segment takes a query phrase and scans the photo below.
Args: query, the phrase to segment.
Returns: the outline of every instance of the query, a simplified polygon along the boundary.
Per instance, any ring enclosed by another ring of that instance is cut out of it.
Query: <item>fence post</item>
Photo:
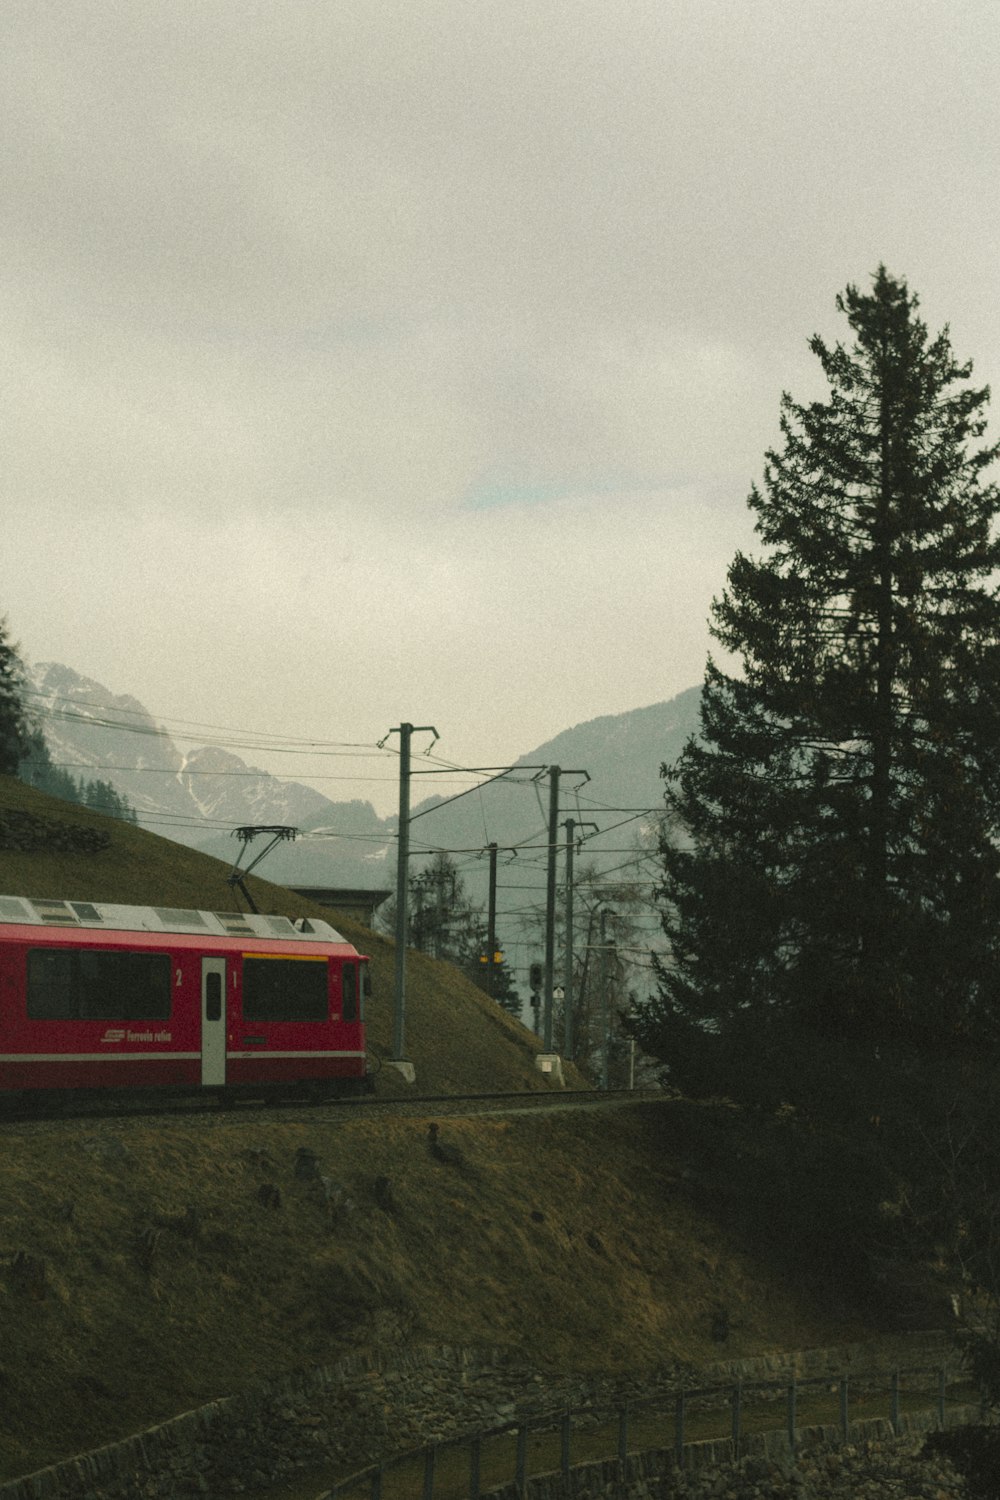
[[[684,1437],[685,1415],[685,1394],[683,1390],[677,1394],[675,1409],[675,1456],[678,1468],[684,1469]]]
[[[423,1500],[433,1500],[435,1469],[436,1448],[432,1446],[425,1450]]]
[[[840,1413],[840,1423],[842,1436],[845,1442],[849,1439],[849,1384],[847,1376],[842,1376],[839,1385]]]
[[[470,1448],[470,1500],[479,1500],[481,1480],[481,1438],[478,1433],[472,1440]]]
[[[894,1368],[891,1379],[891,1400],[890,1419],[893,1433],[898,1436],[900,1429],[900,1393],[899,1370]]]
[[[528,1430],[526,1422],[522,1422],[517,1431],[516,1470],[515,1480],[519,1493],[523,1495],[525,1491],[527,1462],[527,1442]]]
[[[732,1439],[735,1459],[739,1459],[740,1455],[741,1427],[741,1407],[742,1385],[739,1379],[733,1388],[731,1401],[732,1407]]]
[[[383,1475],[383,1465],[380,1465],[373,1471],[371,1489],[371,1500],[381,1500]]]
[[[560,1443],[561,1449],[560,1462],[561,1472],[564,1480],[568,1481],[571,1462],[571,1412],[567,1409],[563,1414],[561,1424]]]
[[[618,1421],[618,1458],[624,1475],[627,1465],[628,1443],[628,1429],[629,1413],[627,1400],[619,1410]]]
[[[794,1455],[796,1448],[796,1401],[797,1389],[796,1378],[793,1373],[788,1389],[787,1408],[787,1427],[790,1451]]]

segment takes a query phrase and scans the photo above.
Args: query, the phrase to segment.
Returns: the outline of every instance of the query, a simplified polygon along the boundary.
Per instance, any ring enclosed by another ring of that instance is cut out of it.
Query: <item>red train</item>
[[[368,1088],[364,1018],[369,985],[368,959],[324,921],[264,915],[0,896],[0,1100],[14,1096],[72,1098],[76,1090],[179,1090],[219,1095],[297,1095],[320,1098]]]

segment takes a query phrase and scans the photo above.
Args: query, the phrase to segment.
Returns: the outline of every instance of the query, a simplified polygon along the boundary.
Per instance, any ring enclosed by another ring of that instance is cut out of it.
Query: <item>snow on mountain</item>
[[[105,780],[128,799],[140,815],[165,813],[175,818],[189,812],[189,799],[176,779],[185,759],[163,727],[157,723],[137,699],[129,695],[116,695],[100,684],[58,663],[42,663],[31,670],[32,708],[39,717],[52,760],[76,778]]]
[[[276,883],[391,888],[395,879],[394,819],[380,819],[368,802],[334,803],[310,786],[272,776],[221,745],[184,742],[185,748],[132,695],[120,695],[62,665],[47,662],[32,670],[35,703],[53,760],[77,776],[106,780],[134,806],[144,827],[232,862],[241,848],[232,836],[235,827],[257,824],[294,826],[303,837],[276,846],[259,872]],[[410,845],[416,872],[422,855],[436,848],[458,851],[471,898],[485,900],[486,862],[474,854],[492,841],[507,849],[521,845],[513,887],[529,885],[544,864],[547,836],[547,779],[531,784],[539,769],[554,764],[589,773],[589,781],[567,774],[562,783],[561,815],[608,830],[596,837],[588,826],[587,852],[609,866],[620,863],[623,847],[662,805],[661,763],[674,759],[689,736],[696,732],[700,689],[693,688],[670,701],[581,723],[522,757],[509,777],[452,802],[432,798],[415,806]],[[511,891],[510,902],[531,900]]]
[[[197,848],[220,837],[228,839],[234,826],[264,824],[306,827],[322,822],[337,825],[339,807],[310,786],[278,779],[217,744],[181,750],[170,733],[131,695],[116,695],[104,686],[58,663],[44,663],[32,670],[33,706],[38,714],[53,761],[77,777],[107,781],[134,806],[143,826]],[[235,846],[229,841],[220,857],[231,857]],[[373,810],[368,807],[370,821],[379,824]]]

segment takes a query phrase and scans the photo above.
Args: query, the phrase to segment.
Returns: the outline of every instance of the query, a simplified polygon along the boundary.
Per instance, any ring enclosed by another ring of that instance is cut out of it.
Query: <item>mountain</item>
[[[395,888],[395,818],[381,819],[367,801],[334,802],[303,783],[276,778],[219,744],[199,744],[185,750],[134,696],[117,694],[63,665],[47,663],[33,669],[34,700],[54,762],[66,765],[74,774],[107,780],[135,806],[144,827],[232,862],[240,850],[231,829],[248,824],[291,825],[304,836],[273,848],[260,872],[276,884]],[[661,763],[673,760],[696,727],[700,688],[692,688],[667,702],[583,722],[522,756],[507,775],[459,798],[429,798],[413,804],[411,830],[413,868],[438,848],[452,852],[473,903],[486,903],[489,864],[482,852],[492,841],[500,847],[499,910],[512,913],[544,898],[550,765],[565,768],[560,787],[560,842],[566,837],[565,821],[573,819],[575,837],[586,837],[581,856],[605,869],[621,865],[642,827],[650,828],[662,802]],[[244,866],[263,845],[256,845],[242,858]]]
[[[119,695],[63,665],[46,662],[32,669],[32,705],[40,717],[53,762],[66,767],[74,776],[107,780],[135,807],[142,825],[175,840],[233,862],[241,847],[232,837],[233,827],[256,824],[293,826],[305,830],[325,824],[378,839],[383,846],[392,837],[393,825],[382,821],[368,803],[335,804],[309,785],[274,777],[217,743],[181,749],[173,737],[132,695]],[[286,883],[373,886],[383,884],[382,874],[372,880],[364,856],[330,846],[300,855]],[[267,874],[281,880],[269,861]]]

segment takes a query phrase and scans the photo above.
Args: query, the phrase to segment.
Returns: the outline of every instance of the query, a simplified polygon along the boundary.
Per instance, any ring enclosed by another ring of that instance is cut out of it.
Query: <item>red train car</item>
[[[225,1094],[300,1093],[311,1098],[364,1090],[368,1086],[364,1022],[369,960],[324,921],[264,915],[0,896],[0,1098],[111,1090],[179,1090]]]

